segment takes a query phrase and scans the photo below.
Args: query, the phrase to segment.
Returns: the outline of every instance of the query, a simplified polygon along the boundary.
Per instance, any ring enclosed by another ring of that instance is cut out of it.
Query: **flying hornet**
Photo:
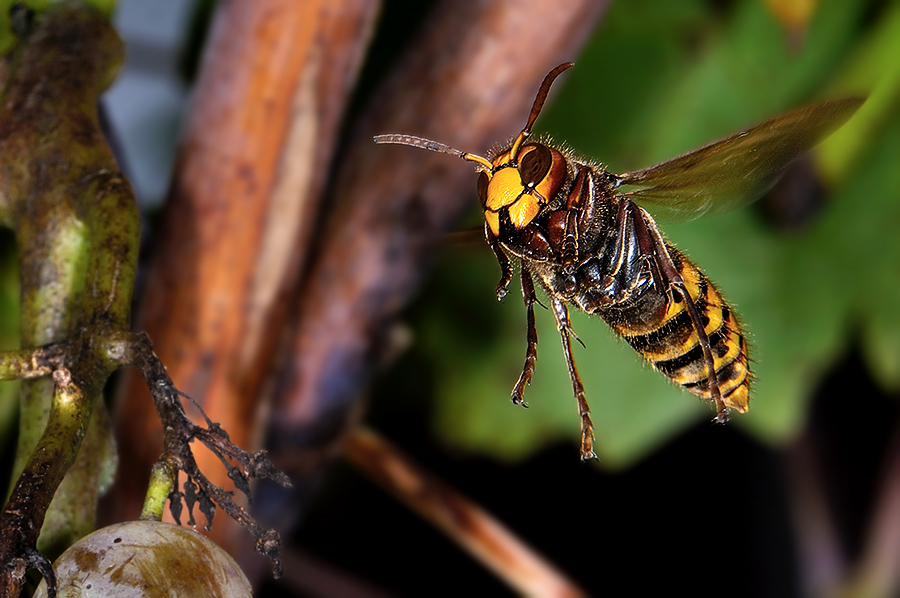
[[[525,126],[510,144],[488,157],[465,152],[431,140],[399,133],[375,136],[378,144],[400,144],[453,155],[475,164],[478,174],[477,193],[484,214],[484,235],[500,266],[501,276],[495,292],[500,300],[506,295],[513,276],[512,262],[518,261],[527,322],[527,343],[523,370],[512,390],[512,403],[521,404],[534,372],[537,353],[537,337],[534,312],[536,278],[547,295],[555,317],[581,421],[581,459],[595,458],[590,411],[572,353],[571,338],[577,338],[570,325],[567,304],[600,317],[658,372],[716,407],[715,422],[726,423],[731,409],[744,414],[749,408],[751,376],[748,358],[748,346],[737,317],[717,289],[694,263],[667,241],[644,206],[657,207],[682,220],[722,213],[753,202],[771,188],[787,165],[841,126],[864,103],[864,98],[841,99],[798,109],[651,167],[622,174],[611,173],[602,166],[544,140],[528,141],[554,80],[574,63],[564,63],[551,70],[542,82]]]

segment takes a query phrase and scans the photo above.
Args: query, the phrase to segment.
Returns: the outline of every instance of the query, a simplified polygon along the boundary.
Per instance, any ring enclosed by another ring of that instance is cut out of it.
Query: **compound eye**
[[[485,207],[487,202],[487,193],[489,181],[489,177],[486,173],[482,171],[479,176],[477,182],[477,191],[478,197],[482,207]]]
[[[550,150],[543,145],[536,144],[528,147],[534,148],[521,158],[520,164],[518,168],[523,186],[528,187],[534,187],[546,177],[550,169],[552,161],[552,156]]]

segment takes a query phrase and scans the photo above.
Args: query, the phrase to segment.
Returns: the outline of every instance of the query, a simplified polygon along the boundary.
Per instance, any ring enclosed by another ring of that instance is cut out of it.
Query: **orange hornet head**
[[[495,237],[501,234],[501,222],[519,231],[529,225],[556,194],[567,178],[566,160],[559,151],[540,143],[523,144],[531,134],[531,130],[546,100],[551,85],[560,74],[575,64],[570,62],[559,65],[549,72],[543,81],[534,102],[526,125],[516,138],[510,148],[490,160],[481,156],[461,151],[444,144],[419,137],[397,134],[378,135],[373,140],[380,144],[401,144],[453,155],[477,164],[477,169],[480,173],[477,185],[478,194],[488,228]]]

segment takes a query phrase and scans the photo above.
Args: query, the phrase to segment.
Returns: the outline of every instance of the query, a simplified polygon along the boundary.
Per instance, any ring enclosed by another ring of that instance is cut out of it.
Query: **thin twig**
[[[261,527],[250,514],[233,500],[233,493],[225,490],[210,481],[198,466],[190,446],[193,439],[198,439],[218,456],[236,487],[250,499],[249,478],[268,478],[285,487],[291,487],[289,477],[274,468],[264,451],[250,453],[234,445],[223,428],[202,414],[209,427],[203,428],[193,423],[184,412],[181,401],[184,394],[175,387],[164,366],[154,352],[146,334],[135,334],[123,357],[137,367],[149,388],[164,429],[164,451],[158,462],[163,468],[173,465],[186,476],[182,492],[175,488],[169,493],[171,514],[180,525],[181,502],[187,507],[190,525],[194,523],[193,507],[198,504],[207,521],[206,530],[211,528],[216,506],[250,532],[256,541],[256,551],[272,559],[274,577],[280,577],[282,570],[279,554],[280,538],[278,532]],[[145,503],[154,499],[150,495]]]
[[[443,532],[506,582],[511,587],[527,596],[570,598],[588,595],[484,510],[434,476],[428,473],[371,429],[360,428],[351,435],[346,446],[346,457],[359,469]]]

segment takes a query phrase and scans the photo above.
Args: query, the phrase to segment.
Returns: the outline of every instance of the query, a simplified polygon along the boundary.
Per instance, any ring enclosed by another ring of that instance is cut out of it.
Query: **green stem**
[[[122,44],[104,16],[79,1],[52,4],[35,22],[11,61],[0,108],[0,222],[14,228],[21,261],[22,346],[27,349],[0,357],[0,373],[44,373],[47,368],[30,366],[36,347],[65,341],[64,368],[53,362],[54,378],[69,372],[65,386],[46,379],[25,381],[22,386],[20,434],[14,473],[18,478],[0,520],[0,595],[15,595],[22,578],[12,565],[24,555],[33,555],[39,531],[44,549],[59,550],[93,528],[99,487],[109,459],[109,431],[91,417],[97,409],[103,386],[116,365],[100,348],[105,338],[130,328],[130,306],[141,226],[134,197],[105,143],[97,121],[97,99],[122,61]]]
[[[177,465],[176,465],[171,458],[158,461],[151,470],[150,482],[140,516],[140,520],[150,520],[161,521],[166,503],[170,494],[175,487],[178,471]]]
[[[266,477],[288,486],[290,481],[273,467],[264,452],[248,453],[233,445],[223,429],[209,420],[205,429],[190,422],[181,405],[182,394],[176,389],[145,334],[130,334],[130,309],[141,225],[132,191],[116,167],[97,125],[96,99],[121,59],[121,44],[104,17],[80,1],[55,4],[36,20],[12,64],[0,104],[0,223],[14,227],[21,260],[22,350],[0,354],[0,378],[33,378],[23,383],[20,432],[16,469],[17,479],[0,521],[0,596],[18,596],[25,569],[37,567],[48,581],[48,596],[56,594],[50,561],[37,551],[56,553],[93,529],[97,502],[113,454],[100,396],[108,375],[126,362],[138,367],[147,382],[165,429],[163,458],[153,474],[143,516],[159,520],[180,469],[188,480],[176,508],[186,505],[191,523],[195,504],[211,523],[217,505],[248,529],[256,541],[256,550],[271,557],[276,575],[280,573],[278,532],[261,528],[228,492],[212,484],[199,470],[189,446],[195,438],[220,457],[239,490],[249,497],[251,478]]]
[[[0,352],[0,380],[17,380],[38,378],[48,376],[62,364],[61,360],[65,346],[60,344],[33,349]]]

